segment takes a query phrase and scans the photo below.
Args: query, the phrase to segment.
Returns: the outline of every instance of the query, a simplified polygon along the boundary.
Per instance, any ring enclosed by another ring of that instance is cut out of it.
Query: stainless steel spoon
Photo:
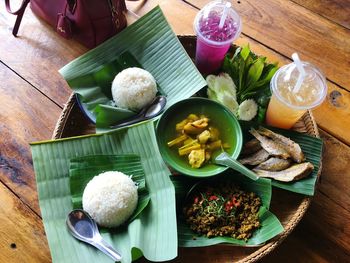
[[[122,127],[126,126],[142,121],[154,118],[163,112],[166,104],[167,100],[165,96],[158,96],[154,98],[154,99],[149,105],[145,107],[136,115],[131,117],[124,120],[119,124],[111,126],[109,127],[113,129]]]
[[[87,212],[81,209],[77,209],[72,211],[68,214],[66,222],[68,229],[72,235],[76,238],[93,246],[97,248],[104,253],[110,257],[115,261],[120,261],[122,257],[113,247],[103,240],[100,234],[96,223],[90,216]]]

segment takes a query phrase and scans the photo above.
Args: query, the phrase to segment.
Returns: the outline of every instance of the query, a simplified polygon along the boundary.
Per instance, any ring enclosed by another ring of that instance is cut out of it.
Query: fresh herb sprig
[[[247,99],[253,98],[258,104],[258,117],[259,121],[263,121],[268,103],[271,96],[270,88],[269,87],[271,79],[277,70],[278,68],[277,63],[266,63],[266,57],[258,56],[251,51],[249,45],[238,47],[233,55],[231,54],[226,55],[223,63],[222,70],[230,75],[234,82],[237,88],[237,102],[240,103]]]

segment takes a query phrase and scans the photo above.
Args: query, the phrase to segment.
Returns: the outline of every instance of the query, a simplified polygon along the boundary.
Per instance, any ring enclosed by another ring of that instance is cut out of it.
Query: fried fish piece
[[[279,171],[269,171],[257,169],[253,169],[254,172],[260,177],[265,177],[274,179],[279,181],[288,182],[299,180],[307,176],[313,171],[314,167],[310,162],[304,162],[306,163],[296,164],[290,167],[285,170]]]
[[[284,170],[291,166],[292,162],[290,159],[283,159],[275,157],[272,157],[270,158],[256,166],[255,169],[271,171],[279,171]]]
[[[260,134],[266,136],[270,138],[276,142],[282,145],[285,149],[290,155],[295,162],[300,163],[305,161],[305,157],[299,145],[290,139],[282,135],[275,133],[272,131],[268,129],[263,127],[258,127],[260,128],[256,131]]]
[[[257,152],[258,151],[262,148],[259,141],[255,138],[245,143],[242,149],[241,155],[250,155]]]
[[[238,160],[241,164],[256,165],[257,165],[265,161],[269,158],[269,154],[266,150],[262,149],[252,155],[242,159]]]
[[[258,140],[259,140],[262,147],[264,149],[271,155],[276,156],[278,156],[284,159],[286,159],[290,157],[290,155],[286,150],[284,147],[284,146],[277,142],[264,136],[259,134],[253,127],[250,131],[251,134]]]

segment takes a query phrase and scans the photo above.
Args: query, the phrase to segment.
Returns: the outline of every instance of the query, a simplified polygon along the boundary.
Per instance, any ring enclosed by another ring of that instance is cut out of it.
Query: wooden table
[[[236,43],[240,45],[248,42],[255,53],[267,56],[270,61],[277,61],[282,65],[290,62],[289,56],[297,50],[303,60],[309,61],[320,67],[327,77],[329,90],[326,101],[313,112],[320,129],[321,136],[324,141],[323,172],[313,202],[306,215],[296,229],[278,248],[265,258],[262,262],[350,262],[350,101],[350,0],[311,0],[307,1],[295,0],[237,0],[233,4],[243,18],[243,31]],[[59,75],[58,70],[67,63],[88,50],[74,41],[61,38],[44,22],[37,19],[28,8],[23,19],[18,38],[14,38],[11,33],[15,18],[6,13],[3,2],[0,13],[0,178],[0,262],[50,262],[51,258],[41,219],[29,142],[51,138],[58,117],[71,92],[63,78]],[[192,22],[196,13],[208,1],[200,0],[149,0],[145,3],[141,2],[128,3],[128,9],[140,16],[159,3],[176,34],[193,34]],[[129,13],[129,21],[133,22],[136,17]]]

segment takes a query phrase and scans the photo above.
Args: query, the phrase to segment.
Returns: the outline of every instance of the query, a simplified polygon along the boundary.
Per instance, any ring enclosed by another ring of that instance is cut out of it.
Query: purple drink
[[[241,28],[241,22],[238,15],[229,5],[225,12],[225,4],[220,1],[214,1],[205,6],[197,15],[195,22],[195,28],[197,35],[196,58],[196,64],[200,72],[204,74],[208,74],[216,72],[220,68],[225,55],[234,39],[238,38]],[[224,11],[227,15],[222,27],[219,26]]]

